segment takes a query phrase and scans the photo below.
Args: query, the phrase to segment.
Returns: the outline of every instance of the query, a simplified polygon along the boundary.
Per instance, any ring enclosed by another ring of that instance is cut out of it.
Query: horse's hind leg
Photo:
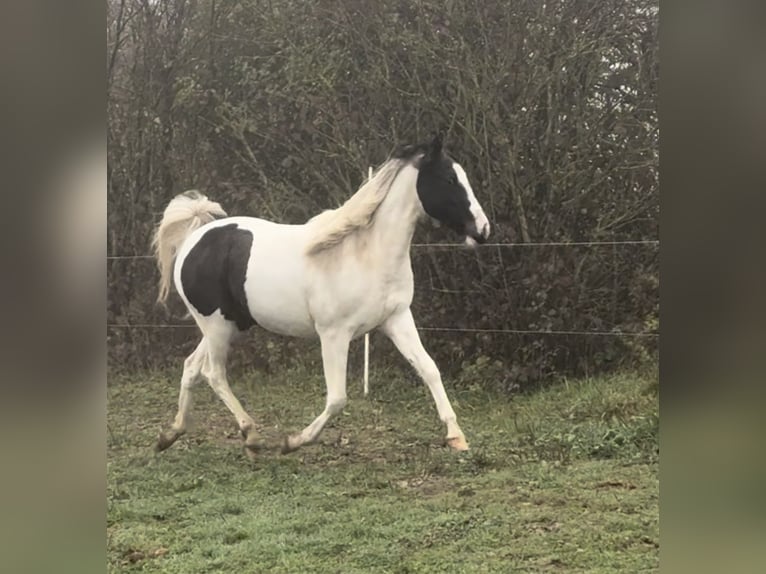
[[[202,373],[207,379],[212,389],[236,418],[239,429],[245,440],[245,452],[253,460],[257,452],[262,446],[262,442],[252,419],[232,392],[226,377],[226,363],[231,339],[235,331],[234,327],[230,329],[216,329],[216,337],[208,335],[207,356]]]
[[[193,353],[185,359],[178,402],[178,410],[174,421],[169,430],[160,434],[156,446],[156,451],[163,451],[173,444],[178,438],[186,432],[188,421],[188,416],[192,406],[192,389],[202,378],[201,372],[206,356],[206,342],[204,336]]]

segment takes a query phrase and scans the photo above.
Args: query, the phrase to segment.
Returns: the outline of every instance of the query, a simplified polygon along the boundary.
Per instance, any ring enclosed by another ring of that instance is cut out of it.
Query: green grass
[[[472,450],[453,454],[442,445],[443,429],[426,388],[392,371],[373,374],[370,399],[363,398],[358,380],[349,382],[349,406],[326,428],[320,443],[283,456],[276,448],[283,434],[303,428],[323,407],[323,383],[321,377],[296,370],[269,380],[256,373],[235,378],[231,385],[273,448],[252,464],[243,454],[233,418],[206,385],[195,392],[195,426],[169,450],[157,455],[151,450],[157,433],[174,419],[178,379],[164,374],[113,376],[109,389],[108,479],[108,551],[110,572],[238,573],[383,572],[657,572],[659,559],[658,402],[655,385],[650,377],[627,374],[559,384],[533,393],[504,397],[483,391],[478,384],[461,392],[447,388]]]

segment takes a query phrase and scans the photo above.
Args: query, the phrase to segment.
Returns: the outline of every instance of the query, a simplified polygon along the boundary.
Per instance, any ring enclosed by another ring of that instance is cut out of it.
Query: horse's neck
[[[381,255],[381,264],[388,263],[395,266],[409,263],[409,250],[417,222],[422,210],[415,189],[417,170],[411,166],[407,166],[400,172],[384,200],[378,209],[372,231],[374,242]]]

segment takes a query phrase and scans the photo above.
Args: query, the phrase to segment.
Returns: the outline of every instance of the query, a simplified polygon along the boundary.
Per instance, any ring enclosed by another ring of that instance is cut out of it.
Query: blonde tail
[[[196,191],[192,190],[179,195],[170,201],[164,212],[162,219],[156,229],[153,237],[152,244],[160,274],[158,302],[165,303],[169,294],[174,260],[179,248],[187,236],[196,229],[209,222],[219,217],[226,217],[227,215],[219,203],[211,201],[205,196]]]

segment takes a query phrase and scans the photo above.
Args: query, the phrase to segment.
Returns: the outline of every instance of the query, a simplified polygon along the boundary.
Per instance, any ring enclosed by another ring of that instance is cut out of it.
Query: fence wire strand
[[[540,242],[518,243],[484,243],[481,247],[485,248],[492,247],[496,248],[509,247],[554,247],[571,246],[575,247],[594,246],[646,245],[659,245],[659,240],[624,240],[620,241],[593,241],[571,242]],[[467,247],[462,243],[414,243],[410,246],[418,248],[454,248]],[[108,260],[134,259],[150,259],[154,257],[153,255],[112,255],[107,257]]]
[[[428,332],[449,332],[483,334],[508,334],[531,335],[552,335],[575,336],[589,335],[589,336],[644,337],[659,337],[659,333],[655,332],[591,331],[561,330],[536,330],[502,329],[459,328],[441,327],[417,327],[417,331]],[[136,323],[134,324],[107,324],[107,328],[132,328],[141,329],[154,328],[158,329],[175,328],[196,328],[197,324],[156,324]]]
[[[457,328],[445,327],[417,327],[418,331],[425,332],[447,332],[485,334],[545,335],[574,336],[603,336],[626,337],[660,337],[658,332],[589,331],[569,330],[538,330],[504,329]],[[511,247],[552,247],[571,246],[575,247],[594,246],[651,245],[659,245],[659,240],[624,240],[621,241],[548,242],[510,243],[486,243],[481,246],[498,248]],[[146,329],[197,328],[197,324],[160,324],[134,323],[132,324],[107,324],[107,329],[121,329],[125,328]],[[424,248],[447,248],[466,247],[461,243],[413,243],[411,247]],[[152,259],[154,255],[109,255],[106,260],[147,259]]]

